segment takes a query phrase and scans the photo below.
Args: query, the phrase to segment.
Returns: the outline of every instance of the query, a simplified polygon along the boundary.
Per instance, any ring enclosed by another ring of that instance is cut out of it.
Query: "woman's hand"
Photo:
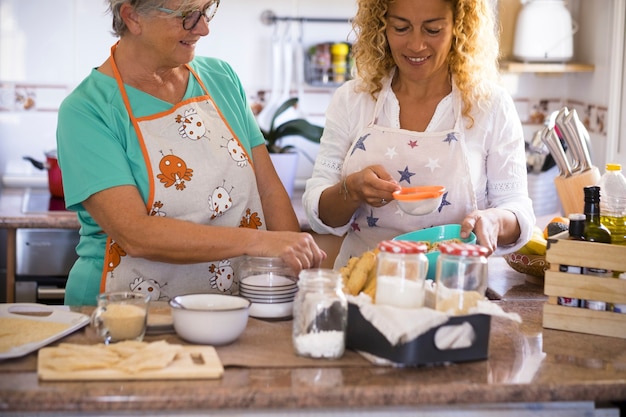
[[[391,176],[383,166],[379,165],[372,165],[358,172],[352,174],[346,177],[346,190],[348,195],[354,199],[355,198],[374,207],[381,207],[393,200],[393,192],[400,189],[399,185]]]
[[[319,203],[319,218],[327,225],[331,227],[339,227],[345,225],[351,218],[356,210],[360,207],[363,202],[375,207],[381,207],[392,201],[393,197],[392,193],[401,188],[397,183],[381,165],[374,165],[349,175],[342,181],[324,190],[321,195]]]
[[[326,254],[317,244],[313,238],[309,233],[301,232],[270,232],[264,235],[263,243],[261,246],[262,252],[257,256],[264,256],[279,257],[297,274],[303,269],[316,268],[320,267],[322,262],[326,259]]]
[[[488,256],[492,254],[496,249],[499,243],[503,245],[515,243],[520,235],[520,228],[516,216],[511,211],[503,209],[492,208],[484,210],[475,210],[465,217],[461,225],[461,238],[467,238],[472,230],[476,235],[477,239],[477,243],[488,249]]]

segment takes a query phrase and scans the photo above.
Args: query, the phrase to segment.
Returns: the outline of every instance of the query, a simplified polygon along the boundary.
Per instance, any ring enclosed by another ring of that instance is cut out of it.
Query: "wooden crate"
[[[549,240],[546,259],[550,264],[550,268],[545,274],[544,293],[549,296],[548,301],[544,306],[542,327],[576,332],[622,338],[626,339],[626,314],[609,311],[599,311],[558,305],[557,300],[559,296],[582,299],[604,301],[608,303],[626,304],[626,280],[560,272],[560,265],[608,269],[615,271],[626,271],[626,246],[567,240],[567,231]]]

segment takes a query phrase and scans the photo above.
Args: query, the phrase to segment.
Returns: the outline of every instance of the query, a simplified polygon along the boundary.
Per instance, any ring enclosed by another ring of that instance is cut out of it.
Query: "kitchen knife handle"
[[[578,143],[580,147],[581,159],[581,164],[585,165],[586,169],[590,169],[593,165],[590,154],[588,144],[590,137],[588,132],[581,120],[579,118],[577,113],[575,109],[570,112],[572,122],[567,121],[572,127],[576,131],[576,135],[578,139],[577,143]]]
[[[576,142],[578,142],[577,137],[577,133],[567,121],[571,114],[571,112],[559,112],[555,122],[556,129],[558,129],[558,132],[567,146],[570,157],[571,165],[571,172],[574,173],[583,170],[582,161],[583,156],[581,152],[580,148]]]
[[[559,137],[554,128],[544,128],[542,131],[542,140],[546,145],[550,151],[556,163],[559,168],[561,176],[568,177],[572,175],[572,170],[569,163],[562,146]]]

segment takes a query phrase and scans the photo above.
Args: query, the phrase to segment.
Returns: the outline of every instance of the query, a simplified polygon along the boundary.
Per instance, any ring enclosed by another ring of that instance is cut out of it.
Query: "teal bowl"
[[[457,224],[449,224],[413,231],[394,237],[393,240],[415,241],[422,242],[427,242],[431,247],[433,243],[443,242],[450,240],[457,239],[465,243],[476,244],[476,236],[472,231],[468,238],[462,239],[460,238],[461,225]],[[434,280],[436,275],[436,264],[440,252],[437,250],[427,252],[426,254],[429,264],[428,266],[427,279]]]

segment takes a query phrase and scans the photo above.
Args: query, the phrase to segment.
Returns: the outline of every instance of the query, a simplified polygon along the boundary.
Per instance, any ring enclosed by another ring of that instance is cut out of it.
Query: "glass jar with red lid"
[[[451,242],[444,242],[439,245],[440,254],[437,261],[436,280],[437,286],[436,309],[451,315],[461,315],[470,313],[472,308],[476,307],[478,301],[485,299],[485,294],[488,283],[488,276],[487,272],[488,266],[487,259],[488,249],[475,244]]]
[[[416,308],[423,307],[425,296],[425,281],[428,268],[428,260],[425,255],[428,246],[422,242],[388,240],[380,242],[378,246],[377,269],[376,304],[384,304],[404,308]]]

